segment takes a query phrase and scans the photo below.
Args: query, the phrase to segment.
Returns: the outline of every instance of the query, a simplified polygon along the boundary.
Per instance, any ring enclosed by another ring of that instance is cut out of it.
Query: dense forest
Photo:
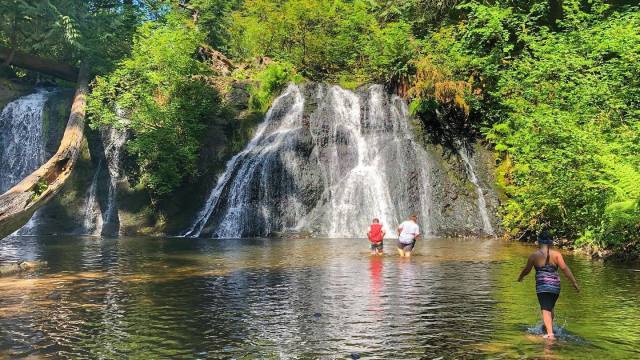
[[[354,89],[365,83],[381,83],[409,100],[411,111],[429,133],[453,137],[463,132],[493,147],[498,163],[498,186],[503,196],[500,217],[507,236],[526,240],[543,227],[552,229],[555,235],[581,247],[631,252],[640,248],[640,46],[640,8],[635,1],[573,0],[413,0],[401,1],[379,0],[86,0],[8,0],[0,3],[0,49],[10,58],[20,52],[74,65],[88,63],[94,76],[88,114],[91,128],[107,125],[127,129],[132,135],[125,148],[139,169],[135,181],[160,201],[198,175],[197,161],[206,142],[207,129],[216,124],[230,111],[222,96],[234,80],[250,83],[250,110],[260,115],[288,82],[323,81]],[[5,65],[0,76],[35,80],[39,75]]]

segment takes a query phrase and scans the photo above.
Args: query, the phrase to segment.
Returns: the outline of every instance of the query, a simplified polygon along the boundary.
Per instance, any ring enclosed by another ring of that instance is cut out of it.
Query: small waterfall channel
[[[41,165],[46,161],[45,140],[43,117],[44,107],[49,97],[56,90],[38,89],[34,93],[21,97],[6,105],[0,115],[0,193],[4,193]],[[27,224],[15,233],[19,234],[31,233],[37,225],[38,212],[36,212]]]
[[[291,84],[275,101],[247,147],[229,161],[192,223],[181,235],[191,237],[208,236],[222,238],[269,236],[283,232],[299,232],[332,237],[361,237],[372,218],[377,217],[393,237],[395,228],[410,213],[417,213],[424,234],[431,235],[445,228],[453,228],[469,219],[476,224],[466,229],[482,227],[486,233],[493,233],[483,194],[467,153],[461,153],[472,181],[478,187],[478,207],[466,196],[454,196],[451,204],[442,177],[447,177],[433,152],[427,152],[416,140],[406,104],[401,98],[387,93],[381,85],[374,85],[354,92],[335,86],[316,84],[299,86]],[[483,224],[479,225],[470,212],[481,215]]]
[[[109,178],[107,201],[107,205],[103,217],[103,234],[108,235],[119,235],[120,223],[117,202],[117,187],[118,183],[121,179],[120,163],[121,159],[122,149],[127,139],[127,135],[126,131],[120,130],[113,127],[101,129],[101,133]]]
[[[103,225],[102,212],[97,198],[98,188],[98,182],[102,167],[102,158],[98,164],[95,172],[92,178],[92,181],[90,186],[86,193],[83,214],[83,221],[82,228],[80,232],[81,234],[92,235],[96,236],[101,234]]]
[[[100,130],[100,138],[104,152],[104,159],[100,158],[96,167],[95,173],[92,178],[91,184],[86,192],[82,215],[82,223],[78,233],[96,236],[103,235],[114,236],[119,234],[120,227],[120,223],[117,200],[117,190],[118,182],[122,180],[120,165],[122,149],[127,139],[127,135],[125,131],[110,127],[106,127]],[[106,199],[102,201],[100,195],[105,193],[99,189],[106,189]]]
[[[469,180],[473,183],[477,196],[478,211],[481,217],[484,231],[486,235],[495,235],[495,232],[490,220],[487,209],[487,202],[484,193],[469,157],[468,151],[462,142],[457,141],[457,151],[464,163],[469,176]]]
[[[22,97],[7,104],[0,115],[0,160],[0,192],[4,193],[45,162],[46,158],[43,128],[43,110],[46,102],[52,91],[44,89],[38,89],[35,93]]]

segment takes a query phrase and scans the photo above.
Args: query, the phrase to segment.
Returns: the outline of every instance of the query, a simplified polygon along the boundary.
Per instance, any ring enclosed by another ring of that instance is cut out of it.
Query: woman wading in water
[[[543,337],[551,339],[554,339],[553,327],[554,307],[560,292],[560,277],[558,272],[558,268],[562,270],[565,275],[571,282],[574,288],[579,292],[579,287],[571,271],[564,261],[563,257],[559,252],[550,249],[553,243],[552,239],[546,231],[542,231],[538,236],[539,249],[528,257],[528,262],[520,274],[518,281],[521,282],[526,275],[535,267],[536,273],[536,292],[541,307],[542,317],[547,334]]]

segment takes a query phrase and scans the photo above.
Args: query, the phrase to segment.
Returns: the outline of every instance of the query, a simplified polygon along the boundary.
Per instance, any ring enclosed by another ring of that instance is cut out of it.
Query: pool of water
[[[366,239],[259,239],[225,240],[168,238],[15,237],[0,241],[0,266],[19,259],[47,261],[46,266],[34,272],[0,277],[0,357],[141,359],[218,358],[256,359],[273,358],[368,358],[568,358],[621,359],[640,358],[640,273],[637,266],[606,264],[567,254],[566,259],[584,290],[579,295],[565,282],[556,310],[563,336],[555,342],[545,342],[535,331],[539,318],[532,274],[522,284],[515,281],[531,247],[488,239],[427,239],[418,243],[415,256],[408,260],[397,257],[390,241],[387,245],[388,256],[369,257]]]

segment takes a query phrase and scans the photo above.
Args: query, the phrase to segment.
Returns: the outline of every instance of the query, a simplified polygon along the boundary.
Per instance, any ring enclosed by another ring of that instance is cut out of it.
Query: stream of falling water
[[[92,178],[92,181],[85,198],[85,203],[83,213],[83,219],[82,234],[93,235],[100,235],[102,230],[103,224],[102,214],[97,197],[97,192],[99,176],[102,168],[102,158],[98,164],[95,172]]]
[[[254,137],[244,150],[236,155],[228,161],[225,171],[219,178],[215,186],[210,193],[204,206],[198,213],[192,225],[184,232],[183,236],[189,236],[198,237],[219,201],[221,193],[229,181],[237,166],[242,166],[239,175],[240,179],[244,178],[246,174],[253,171],[256,163],[248,161],[241,165],[243,161],[254,151],[262,137],[267,127],[269,127],[272,120],[275,106],[272,106],[267,113],[264,121],[258,128]],[[302,98],[297,86],[290,85],[283,94],[274,101],[274,105],[292,94],[296,96],[299,105],[297,109],[289,118],[296,117],[302,113]],[[235,193],[235,200],[239,196]],[[285,132],[280,131],[281,135]]]
[[[475,189],[477,196],[477,201],[479,213],[482,219],[483,227],[484,232],[488,235],[496,235],[488,215],[486,201],[483,190],[480,184],[468,155],[466,148],[462,143],[458,142],[458,146],[457,149],[460,156],[464,163],[468,173],[470,181],[474,184]]]
[[[432,207],[430,177],[431,163],[425,151],[417,143],[409,126],[406,105],[401,99],[387,94],[382,86],[374,85],[357,93],[334,86],[319,85],[315,88],[303,90],[295,85],[290,85],[282,95],[275,100],[264,121],[247,147],[231,159],[191,225],[182,235],[196,237],[204,234],[222,238],[253,236],[267,236],[275,232],[286,231],[310,232],[331,237],[360,237],[362,230],[376,216],[387,229],[392,229],[411,213],[419,213],[424,233],[430,234],[432,227],[430,212]],[[305,114],[305,95],[317,104],[317,109],[309,114]]]
[[[107,198],[107,205],[104,214],[102,215],[103,221],[103,228],[107,235],[119,235],[120,223],[117,202],[117,185],[121,178],[120,162],[122,149],[127,139],[127,135],[126,131],[120,130],[113,127],[109,127],[101,130],[101,134],[102,138],[109,177],[109,184]]]
[[[43,111],[46,101],[53,92],[45,89],[37,89],[35,93],[19,98],[7,104],[0,115],[0,193],[4,193],[19,182],[26,176],[35,170],[46,161],[43,116]],[[32,232],[37,226],[38,218],[38,211],[31,218],[16,234],[24,234]]]
[[[43,130],[43,108],[49,96],[52,92],[44,89],[39,89],[34,93],[20,98],[6,105],[0,116],[0,142],[2,146],[0,150],[0,193],[3,193],[23,179],[27,175],[34,171],[46,160]]]

